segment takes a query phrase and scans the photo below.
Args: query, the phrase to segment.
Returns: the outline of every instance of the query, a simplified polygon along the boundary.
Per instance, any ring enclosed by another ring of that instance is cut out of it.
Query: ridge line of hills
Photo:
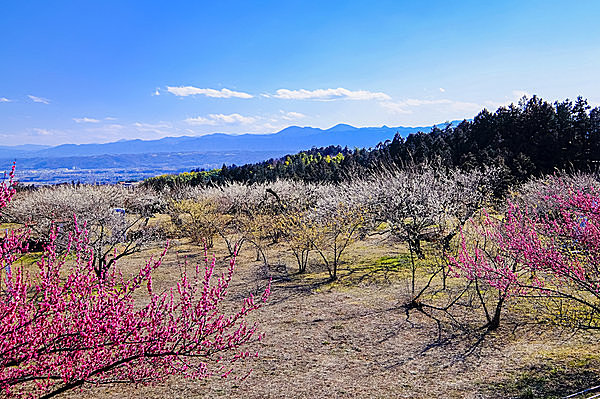
[[[6,167],[16,161],[18,181],[27,184],[53,184],[65,182],[104,183],[115,183],[119,181],[135,181],[167,173],[179,173],[196,169],[215,169],[225,165],[242,165],[260,162],[317,147],[338,146],[351,148],[369,148],[392,139],[397,135],[405,137],[412,133],[431,130],[431,126],[415,127],[355,127],[345,124],[339,124],[328,129],[308,127],[291,126],[272,134],[249,134],[233,135],[218,133],[201,136],[166,137],[154,140],[133,139],[100,144],[65,144],[52,147],[40,145],[0,146],[0,164]]]
[[[64,144],[56,146],[28,145],[21,145],[12,147],[0,146],[0,158],[13,158],[18,159],[41,158],[77,157],[104,155],[139,154],[174,152],[199,152],[257,150],[264,151],[274,150],[279,151],[298,151],[315,147],[331,145],[338,145],[352,147],[371,147],[382,141],[393,139],[394,135],[398,133],[403,136],[419,131],[428,130],[433,126],[411,127],[388,127],[384,125],[380,127],[365,127],[359,128],[344,124],[339,124],[331,128],[325,129],[309,127],[290,126],[276,133],[270,134],[246,134],[234,135],[222,133],[216,133],[200,136],[190,136],[168,137],[152,140],[133,139],[99,144]]]
[[[392,139],[398,134],[405,137],[412,133],[431,130],[431,126],[415,127],[367,127],[359,128],[345,124],[339,124],[328,129],[308,127],[290,126],[274,134],[250,134],[232,135],[217,133],[201,136],[166,137],[154,140],[133,139],[100,144],[65,144],[52,147],[40,145],[0,146],[0,164],[8,166],[14,161],[17,165],[17,178],[23,184],[53,184],[67,182],[102,183],[115,183],[119,181],[135,181],[162,174],[179,173],[196,169],[214,169],[225,165],[241,165],[255,163],[316,147],[338,146],[353,148],[368,148]]]

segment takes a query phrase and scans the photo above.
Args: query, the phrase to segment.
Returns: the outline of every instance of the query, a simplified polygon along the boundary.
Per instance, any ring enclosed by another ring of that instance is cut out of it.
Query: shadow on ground
[[[532,365],[516,374],[510,379],[503,381],[490,390],[490,396],[520,399],[547,398],[563,398],[570,395],[598,385],[600,381],[600,363],[596,361],[584,361],[562,365],[542,364]],[[598,393],[596,389],[594,393],[578,395],[576,399],[586,398]]]

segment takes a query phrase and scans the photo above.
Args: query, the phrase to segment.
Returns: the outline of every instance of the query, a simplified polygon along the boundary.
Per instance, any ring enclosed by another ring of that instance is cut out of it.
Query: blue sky
[[[359,126],[415,126],[473,117],[483,106],[493,110],[516,100],[526,92],[554,101],[583,95],[594,105],[600,104],[600,2],[596,1],[348,1],[171,1],[5,1],[0,5],[0,135],[3,145],[30,143],[47,144],[103,142],[134,138],[153,139],[166,136],[197,135],[215,132],[240,133],[271,133],[290,125],[329,127],[341,122]]]

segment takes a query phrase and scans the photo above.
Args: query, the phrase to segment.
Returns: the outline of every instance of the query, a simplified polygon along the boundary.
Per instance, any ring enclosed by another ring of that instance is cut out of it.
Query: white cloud
[[[406,99],[408,100],[401,101],[396,104],[401,104],[405,106],[421,106],[426,105],[445,104],[449,104],[453,103],[453,101],[448,99],[428,100],[416,99]]]
[[[99,123],[100,121],[100,120],[92,118],[84,117],[80,118],[73,118],[74,121],[78,123]]]
[[[35,135],[47,136],[52,135],[52,132],[46,129],[36,128],[33,129],[33,131],[37,134]]]
[[[298,90],[280,89],[276,91],[276,94],[270,95],[262,95],[266,97],[272,97],[282,99],[305,100],[317,100],[328,101],[341,99],[354,100],[391,100],[390,96],[382,92],[372,92],[363,90],[353,91],[343,88],[331,89],[324,89],[310,90],[302,89]]]
[[[505,97],[504,101],[490,100],[479,102],[470,102],[447,99],[408,99],[400,101],[385,101],[379,103],[382,107],[396,114],[419,114],[415,110],[419,107],[428,107],[427,111],[431,110],[438,113],[447,114],[451,117],[466,116],[473,116],[485,108],[493,112],[500,107],[506,106],[512,103],[516,103],[524,96],[531,98],[531,94],[523,90],[512,90],[510,95]]]
[[[103,119],[110,121],[114,121],[118,119],[114,117],[113,117],[106,117]]]
[[[120,124],[109,124],[102,127],[105,129],[114,130],[112,131],[120,130],[125,128],[126,127]]]
[[[155,124],[136,122],[132,125],[135,127],[139,130],[144,131],[156,131],[162,129],[167,129],[172,127],[173,126],[169,123],[165,122],[160,122]]]
[[[412,112],[413,111],[407,109],[406,105],[401,103],[395,102],[381,102],[380,105],[384,108],[393,113],[400,114],[411,114]]]
[[[307,116],[303,114],[298,112],[290,111],[291,112],[280,111],[282,114],[281,118],[288,121],[293,120],[301,119],[306,117]]]
[[[445,89],[440,87],[439,90],[440,92],[444,93],[446,90]]]
[[[167,86],[167,91],[177,96],[183,97],[187,96],[196,95],[203,95],[208,97],[219,98],[243,98],[245,99],[252,98],[254,97],[250,94],[243,92],[234,91],[224,88],[220,90],[205,88],[199,88],[191,86],[183,86],[173,87]]]
[[[283,124],[273,123],[268,122],[258,126],[254,129],[256,133],[263,134],[267,134],[271,132],[276,132],[281,130],[287,127],[288,126],[287,124]]]
[[[160,121],[156,123],[152,123],[136,122],[128,124],[122,124],[114,123],[89,125],[85,130],[89,138],[85,141],[108,142],[123,139],[156,139],[161,137],[181,135],[182,129],[175,127],[172,123]]]
[[[4,97],[0,97],[0,103],[8,102],[12,102],[13,101],[9,99]]]
[[[222,125],[242,125],[246,126],[252,130],[258,131],[271,130],[276,127],[281,128],[285,127],[291,121],[306,118],[307,116],[299,112],[279,110],[279,114],[268,116],[245,116],[237,113],[229,114],[211,114],[204,116],[193,117],[185,119],[184,122],[193,125],[224,126]]]
[[[250,124],[256,122],[258,118],[256,117],[248,117],[235,113],[227,115],[221,114],[210,114],[209,117],[216,120],[229,124],[237,124],[235,123],[244,124]]]
[[[385,108],[394,113],[401,114],[409,114],[413,113],[412,108],[426,106],[441,106],[453,111],[468,112],[477,112],[484,108],[481,104],[445,99],[430,100],[422,99],[408,99],[401,101],[393,102],[391,101],[381,102],[380,105]]]
[[[196,125],[207,125],[230,124],[251,124],[255,122],[261,118],[256,117],[244,116],[237,113],[227,115],[223,114],[209,114],[208,117],[204,117],[188,118],[184,120],[189,124]]]
[[[39,103],[48,104],[51,102],[48,99],[31,95],[28,95],[29,98],[34,102]]]
[[[143,133],[149,138],[163,136],[171,136],[180,134],[181,129],[174,127],[172,123],[161,121],[157,123],[148,123],[136,122],[132,124],[138,132]],[[147,133],[151,133],[150,137]]]
[[[122,138],[122,131],[127,127],[120,124],[102,124],[100,125],[91,125],[85,128],[85,131],[96,135],[103,138],[103,139],[99,141],[105,141],[116,138]]]
[[[199,116],[198,117],[185,119],[184,122],[185,122],[192,125],[216,125],[217,123],[216,121],[211,119]]]

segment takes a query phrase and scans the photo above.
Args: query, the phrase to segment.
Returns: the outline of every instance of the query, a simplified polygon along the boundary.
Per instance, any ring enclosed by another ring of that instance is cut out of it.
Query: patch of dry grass
[[[265,338],[253,346],[262,355],[239,366],[236,375],[241,376],[254,369],[246,380],[212,378],[202,381],[192,381],[174,377],[156,386],[115,386],[92,388],[70,393],[69,397],[110,398],[134,397],[167,398],[429,398],[438,396],[443,398],[558,397],[593,385],[600,380],[599,340],[595,334],[569,334],[564,330],[546,325],[521,323],[523,318],[508,316],[500,329],[479,342],[478,336],[447,328],[439,341],[437,323],[419,312],[412,312],[408,318],[402,305],[408,294],[406,267],[408,260],[402,247],[383,245],[374,237],[352,245],[345,257],[337,282],[327,283],[327,271],[317,266],[317,258],[312,259],[307,275],[294,275],[293,265],[288,272],[275,271],[272,295],[267,305],[250,317],[259,323]],[[255,259],[255,252],[247,246],[240,254],[227,306],[236,307],[249,292],[257,293],[266,283],[265,271]],[[184,242],[173,246],[155,278],[155,289],[167,287],[176,280],[185,257],[192,264],[203,259],[202,249]],[[275,263],[294,264],[278,245],[268,249]],[[149,254],[145,253],[120,263],[123,270],[130,271]],[[214,254],[226,254],[226,248],[218,242]],[[477,321],[479,316],[465,309],[464,317]],[[219,265],[223,268],[227,260],[219,258]]]

